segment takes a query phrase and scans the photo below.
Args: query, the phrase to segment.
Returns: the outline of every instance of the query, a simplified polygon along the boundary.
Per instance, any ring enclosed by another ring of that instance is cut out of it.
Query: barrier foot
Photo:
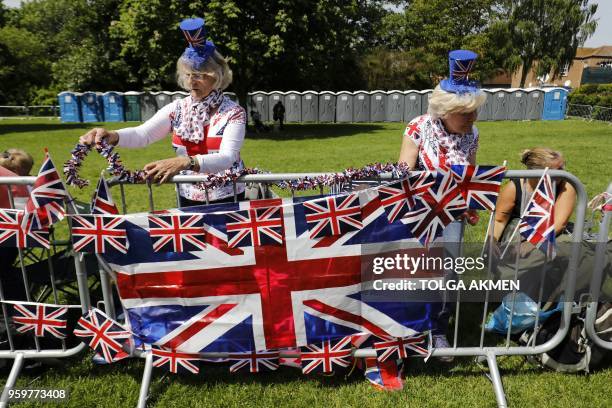
[[[21,370],[24,361],[24,357],[23,353],[17,353],[15,357],[14,362],[0,398],[0,408],[4,408],[8,406],[9,392],[14,386]]]
[[[152,373],[153,357],[152,353],[146,353],[145,362],[145,366],[143,374],[140,391],[138,403],[137,408],[146,408]]]
[[[489,378],[492,383],[499,408],[507,408],[507,403],[502,381],[497,363],[495,353],[489,352],[486,357],[489,369]]]

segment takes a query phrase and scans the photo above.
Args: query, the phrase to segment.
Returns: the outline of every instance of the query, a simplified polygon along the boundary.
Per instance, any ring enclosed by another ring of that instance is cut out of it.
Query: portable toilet
[[[190,94],[184,91],[173,91],[175,92],[171,92],[171,96],[172,100],[173,101],[187,97]],[[226,92],[225,94],[227,94]]]
[[[224,92],[224,96],[225,95],[231,99],[229,100],[235,101],[233,102],[239,103],[237,95],[233,92]]]
[[[172,93],[167,91],[163,91],[159,92],[152,92],[155,97],[156,104],[157,108],[157,111],[161,109],[172,101]]]
[[[414,90],[404,91],[404,101],[403,122],[409,122],[422,114],[422,96],[419,91]]]
[[[429,98],[433,91],[432,89],[425,89],[427,90],[418,91],[421,97],[421,115],[427,113],[429,104]]]
[[[493,94],[489,89],[482,89],[482,92],[486,95],[486,99],[485,103],[478,108],[478,121],[488,121],[492,120],[492,114]]]
[[[99,94],[95,92],[84,92],[81,97],[81,109],[83,122],[104,122],[103,107],[101,98]]]
[[[285,93],[285,121],[288,122],[298,123],[301,122],[301,109],[302,111],[301,102],[301,93],[296,91],[289,91]]]
[[[143,93],[134,91],[129,91],[124,93],[124,105],[125,121],[141,121],[141,111],[140,100]]]
[[[301,93],[301,122],[318,122],[318,96],[317,92],[313,91],[305,91]]]
[[[65,91],[58,94],[58,101],[60,108],[60,114],[61,122],[82,122],[81,110],[80,105],[80,100],[81,94],[76,92]]]
[[[508,120],[508,110],[507,106],[509,94],[505,89],[496,88],[491,90],[492,95],[491,119],[496,121],[501,120]]]
[[[544,100],[542,116],[542,120],[563,120],[565,116],[565,111],[568,91],[563,88],[546,88],[544,91]]]
[[[353,122],[370,122],[370,94],[366,91],[355,91],[353,94]]]
[[[385,117],[385,121],[390,122],[403,122],[404,102],[404,95],[402,91],[396,90],[392,90],[387,92],[386,91],[386,96]]]
[[[259,113],[261,117],[261,121],[264,122],[272,119],[268,114],[268,93],[261,91],[256,91],[248,94],[247,101],[247,113],[250,120],[251,118],[251,111],[255,111]]]
[[[324,91],[319,93],[318,102],[319,107],[318,112],[318,122],[335,122],[336,104],[336,95],[332,92],[328,91]]]
[[[285,93],[280,91],[272,91],[267,94],[268,98],[268,117],[272,122],[273,118],[273,113],[274,105],[275,105],[280,101],[283,105],[285,108],[285,120],[287,116],[287,110],[284,98],[285,97]]]
[[[345,91],[340,92],[336,93],[336,122],[340,122],[344,123],[353,121],[353,94],[349,92]]]
[[[146,121],[155,115],[158,109],[156,97],[155,93],[150,92],[146,92],[141,95],[141,102],[140,106],[141,118],[142,121]]]
[[[124,102],[123,93],[119,92],[109,91],[102,94],[104,115],[106,122],[120,122],[125,120],[124,113]]]
[[[386,121],[386,111],[387,95],[385,91],[380,90],[370,91],[370,121],[375,122],[382,122]]]
[[[521,88],[511,88],[507,90],[509,94],[507,99],[508,115],[508,120],[526,120],[527,94],[525,90]]]
[[[527,95],[526,102],[526,120],[541,120],[543,111],[544,101],[544,92],[542,89],[534,88],[526,88]]]

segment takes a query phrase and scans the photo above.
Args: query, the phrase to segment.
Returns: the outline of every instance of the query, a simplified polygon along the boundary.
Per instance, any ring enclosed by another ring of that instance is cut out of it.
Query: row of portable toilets
[[[429,100],[432,90],[393,91],[319,92],[312,91],[298,92],[294,91],[250,92],[247,98],[247,110],[251,118],[253,112],[258,112],[262,121],[273,121],[273,108],[279,101],[285,106],[285,121],[289,123],[326,122],[348,123],[353,122],[407,122],[418,116],[427,112]],[[58,95],[62,122],[95,122],[146,121],[165,105],[188,95],[184,92],[131,92],[86,92],[82,93],[70,92],[63,92]],[[488,95],[487,101],[479,110],[479,121],[509,120],[560,120],[564,119],[568,91],[564,88],[510,88],[506,89],[484,89]],[[230,98],[236,101],[236,95],[228,92]]]

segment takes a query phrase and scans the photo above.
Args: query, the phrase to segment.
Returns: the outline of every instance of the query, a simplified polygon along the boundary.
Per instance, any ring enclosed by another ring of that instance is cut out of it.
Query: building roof
[[[584,47],[578,48],[576,54],[575,59],[584,59],[593,57],[608,58],[612,58],[612,45],[606,45],[608,46],[603,46],[595,48],[590,48]]]

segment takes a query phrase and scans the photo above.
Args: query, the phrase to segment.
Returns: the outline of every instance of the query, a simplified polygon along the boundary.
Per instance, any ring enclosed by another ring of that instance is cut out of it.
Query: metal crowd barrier
[[[589,121],[596,120],[608,122],[612,122],[612,108],[608,107],[599,106],[595,105],[595,106],[579,104],[567,104],[566,115],[568,117],[576,117],[584,119]]]
[[[0,398],[0,408],[8,405],[9,391],[13,388],[26,360],[38,360],[62,358],[73,356],[85,349],[85,344],[80,342],[75,346],[68,348],[66,340],[61,339],[61,348],[44,348],[40,343],[39,338],[32,334],[35,347],[34,349],[27,348],[23,349],[17,347],[13,338],[14,333],[9,322],[9,316],[3,284],[4,273],[0,278],[0,298],[3,318],[0,325],[4,325],[9,346],[9,350],[0,350],[0,359],[13,360],[13,364]],[[75,277],[77,285],[81,311],[85,313],[90,307],[90,301],[85,267],[83,259],[72,253],[75,269]],[[51,250],[43,250],[42,256],[46,258],[47,267],[53,300],[55,304],[61,304],[61,297],[57,286],[58,282],[51,257],[57,253],[57,246],[51,241]],[[25,291],[23,301],[33,301],[30,284],[30,280],[27,272],[26,263],[28,259],[28,250],[18,248],[18,262]],[[33,185],[36,177],[0,177],[0,186],[7,186],[7,190],[11,208],[16,208],[10,188],[13,185]],[[77,212],[74,204],[68,206],[68,211],[73,213]],[[1,267],[9,267],[8,260],[2,260]],[[37,260],[42,257],[35,258],[29,259]],[[54,234],[50,233],[51,240]]]
[[[489,294],[488,289],[483,306],[479,342],[470,346],[459,346],[458,342],[461,317],[461,294],[457,293],[457,300],[455,306],[454,334],[453,343],[450,348],[435,348],[429,354],[434,357],[475,357],[486,361],[489,369],[489,377],[492,383],[498,406],[506,408],[507,402],[497,361],[498,356],[519,356],[536,355],[547,352],[559,345],[568,332],[571,317],[575,310],[571,301],[563,302],[560,326],[554,336],[543,344],[531,343],[525,346],[511,344],[511,336],[512,324],[508,328],[503,345],[489,346],[484,345],[485,325],[490,309]],[[565,171],[549,169],[548,173],[553,180],[558,179],[568,181],[577,191],[577,202],[575,210],[575,223],[572,239],[573,244],[581,243],[583,235],[587,203],[587,196],[584,186],[576,176]],[[312,178],[326,173],[284,173],[282,174],[263,174],[242,176],[234,184],[234,192],[236,192],[236,183],[245,182],[261,183],[266,186],[279,181],[289,181],[307,176]],[[568,271],[563,290],[564,299],[573,299],[575,295],[577,274],[580,251],[579,245],[573,245],[568,264]],[[144,352],[140,356],[145,358],[145,366],[142,379],[138,407],[145,407],[152,373],[152,354]],[[543,170],[508,170],[504,179],[539,179],[543,174]],[[207,176],[176,176],[169,182],[175,184],[178,205],[178,184],[205,181]],[[376,352],[372,349],[361,349],[354,352],[354,357],[376,357]],[[121,191],[121,202],[124,213],[127,206],[125,193],[122,183],[111,180],[109,186],[118,185]],[[155,211],[154,194],[151,184],[147,184],[150,211]],[[374,183],[393,180],[392,174],[387,174],[375,179],[365,180]],[[226,357],[228,353],[203,353],[202,358],[219,358]],[[541,296],[543,279],[540,279],[540,297],[537,301],[537,317],[541,309],[542,300]],[[280,353],[284,357],[298,357],[289,353]],[[491,258],[488,267],[489,276],[492,276]],[[519,258],[517,255],[515,269],[518,273]],[[333,191],[341,191],[343,186],[337,186]],[[105,304],[112,304],[112,300],[105,298]],[[513,289],[513,300],[517,294],[517,289]],[[527,198],[524,193],[522,202],[526,204]],[[105,296],[111,296],[110,291],[106,291]],[[513,281],[518,281],[516,272]],[[491,236],[494,228],[489,228]],[[536,316],[536,328],[539,322]],[[104,286],[110,289],[110,284]],[[238,201],[235,193],[234,200]]]

